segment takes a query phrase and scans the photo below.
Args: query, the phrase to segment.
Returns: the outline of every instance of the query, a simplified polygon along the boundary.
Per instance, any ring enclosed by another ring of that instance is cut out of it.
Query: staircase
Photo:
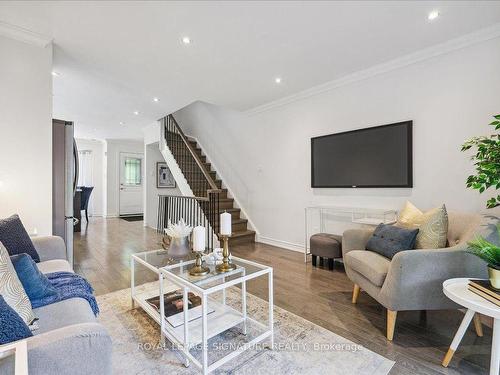
[[[225,212],[232,214],[232,234],[229,240],[231,245],[255,242],[255,231],[248,229],[248,220],[241,217],[241,212],[240,208],[235,207],[234,199],[228,196],[228,190],[223,187],[223,182],[218,176],[211,164],[198,145],[196,141],[187,138],[182,131],[172,115],[170,115],[160,120],[163,127],[163,132],[167,146],[172,154],[194,195],[199,201],[201,208],[218,238],[218,233],[220,213]]]

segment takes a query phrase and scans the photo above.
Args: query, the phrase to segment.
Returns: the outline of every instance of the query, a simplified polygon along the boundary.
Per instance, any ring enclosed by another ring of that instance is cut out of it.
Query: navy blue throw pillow
[[[368,241],[366,245],[366,250],[377,252],[387,258],[391,259],[400,251],[413,249],[415,245],[416,239],[419,229],[405,229],[390,225],[380,223],[376,228],[373,234]]]
[[[19,315],[5,302],[4,298],[0,294],[0,345],[6,344],[33,336],[29,328]]]
[[[19,254],[10,257],[18,277],[26,292],[31,302],[32,301],[55,295],[57,294],[57,290],[52,285],[46,276],[40,271],[31,257],[27,254]]]
[[[10,256],[11,255],[26,253],[32,257],[35,262],[40,262],[40,258],[18,215],[17,214],[5,219],[0,219],[0,240],[7,250]]]

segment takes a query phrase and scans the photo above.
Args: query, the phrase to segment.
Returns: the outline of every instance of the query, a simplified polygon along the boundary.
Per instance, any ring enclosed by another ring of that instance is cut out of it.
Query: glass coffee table
[[[169,256],[167,250],[161,249],[132,254],[131,259],[131,291],[132,307],[138,305],[160,325],[160,317],[159,312],[146,300],[159,295],[159,284],[158,284],[160,269],[165,266],[177,264],[181,265],[194,259],[194,256],[190,256],[184,259],[176,260]],[[169,288],[165,286],[165,292]]]
[[[229,272],[219,273],[215,270],[215,264],[204,264],[211,269],[208,274],[201,276],[191,276],[188,271],[196,261],[192,258],[177,260],[169,258],[166,250],[144,252],[132,255],[131,266],[132,301],[142,307],[154,320],[160,324],[162,337],[167,339],[183,354],[185,367],[192,363],[201,370],[203,374],[208,374],[244,352],[267,339],[271,350],[274,346],[273,327],[273,268],[232,256],[232,261],[237,268]],[[246,282],[260,277],[268,278],[268,306],[267,319],[261,321],[255,317],[249,317],[247,313],[247,297]],[[136,275],[138,264],[157,275],[158,282],[136,285]],[[157,297],[157,308],[147,301]],[[176,314],[170,315],[173,303],[176,307]],[[215,349],[209,353],[209,340],[211,340],[210,347]],[[238,342],[230,342],[237,336]],[[233,330],[227,335],[223,334],[229,330]],[[228,292],[232,295],[229,302]]]

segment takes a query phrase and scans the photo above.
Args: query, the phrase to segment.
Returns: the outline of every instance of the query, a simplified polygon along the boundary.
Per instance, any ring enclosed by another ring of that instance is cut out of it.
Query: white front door
[[[120,153],[120,170],[119,203],[119,215],[136,215],[143,214],[143,154],[124,153]]]

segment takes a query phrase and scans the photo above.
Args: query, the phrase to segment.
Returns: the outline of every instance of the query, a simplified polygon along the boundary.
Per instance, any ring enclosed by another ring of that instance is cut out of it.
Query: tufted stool
[[[315,257],[320,257],[320,263],[322,262],[322,258],[327,258],[328,260],[329,269],[332,270],[334,266],[334,258],[342,258],[342,236],[326,233],[319,233],[311,236],[310,239],[310,249],[312,257],[312,265],[315,266],[317,265],[317,258]]]

